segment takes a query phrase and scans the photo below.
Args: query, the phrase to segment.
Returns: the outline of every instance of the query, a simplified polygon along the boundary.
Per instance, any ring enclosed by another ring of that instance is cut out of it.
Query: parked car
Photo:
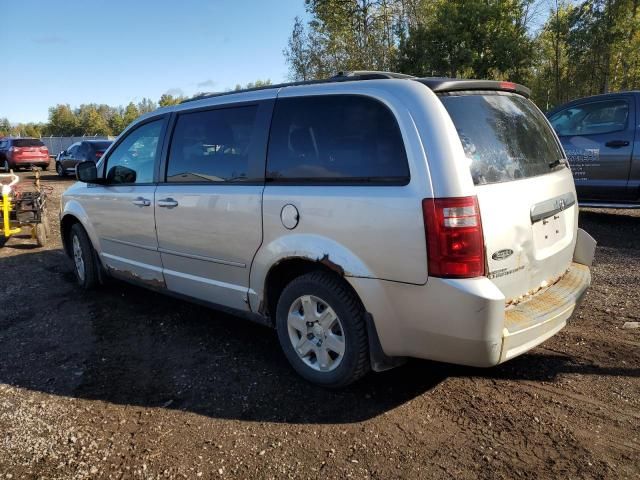
[[[59,176],[63,177],[69,174],[75,173],[77,163],[88,161],[97,162],[112,144],[112,140],[82,140],[71,145],[56,156],[56,171]]]
[[[0,140],[0,170],[7,172],[11,169],[18,170],[22,168],[31,168],[31,166],[37,166],[44,170],[48,169],[50,161],[48,149],[41,140],[33,138],[4,138]]]
[[[97,162],[113,142],[106,140],[85,140],[74,143],[65,150],[59,153],[56,158],[55,168],[58,175],[63,177],[70,173],[75,173],[76,165],[83,161],[90,161]]]
[[[600,95],[578,99],[551,110],[548,116],[562,143],[569,160],[576,184],[579,203],[584,206],[625,208],[640,207],[640,112],[640,91]]]
[[[529,89],[509,82],[415,78],[393,73],[359,72],[344,74],[327,81],[285,85],[204,97],[150,113],[131,124],[98,163],[84,162],[78,165],[78,182],[63,193],[60,229],[66,252],[73,259],[78,285],[91,289],[105,273],[174,295],[230,308],[276,327],[281,348],[294,369],[308,380],[331,388],[346,385],[372,369],[379,371],[397,365],[408,356],[476,366],[493,366],[526,352],[563,328],[588,286],[595,242],[579,228],[574,182],[558,140],[545,117],[528,98]]]

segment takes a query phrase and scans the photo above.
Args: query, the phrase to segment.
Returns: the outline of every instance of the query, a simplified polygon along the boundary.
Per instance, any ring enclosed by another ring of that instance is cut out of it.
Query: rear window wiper
[[[561,165],[565,164],[565,163],[564,159],[561,158],[548,163],[549,168],[552,169],[559,165]]]

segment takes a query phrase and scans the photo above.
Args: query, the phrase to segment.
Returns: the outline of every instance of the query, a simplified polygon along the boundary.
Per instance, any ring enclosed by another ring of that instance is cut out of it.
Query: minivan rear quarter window
[[[448,94],[441,94],[440,98],[454,123],[469,163],[473,181],[478,185],[516,180],[545,174],[566,167],[558,162],[564,157],[554,135],[545,118],[530,100],[517,94],[502,92],[456,92]]]
[[[267,181],[350,184],[357,183],[406,184],[409,180],[409,168],[400,129],[391,111],[383,104],[375,99],[356,95],[328,95],[278,99],[276,104],[271,129],[267,165]]]

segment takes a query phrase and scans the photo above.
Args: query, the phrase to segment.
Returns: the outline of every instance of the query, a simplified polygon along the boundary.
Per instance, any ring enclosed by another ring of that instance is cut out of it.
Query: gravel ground
[[[47,248],[37,249],[30,238],[13,238],[0,252],[0,478],[434,478],[638,478],[640,471],[640,329],[623,329],[624,322],[640,321],[640,211],[582,210],[581,223],[598,241],[593,287],[565,330],[532,352],[494,369],[472,369],[416,360],[384,374],[373,374],[343,391],[331,392],[308,385],[292,372],[279,350],[275,333],[264,327],[115,281],[88,295],[75,288],[71,267],[62,251],[57,230],[58,198],[70,182],[46,173],[43,183],[53,189],[50,212],[54,235]]]

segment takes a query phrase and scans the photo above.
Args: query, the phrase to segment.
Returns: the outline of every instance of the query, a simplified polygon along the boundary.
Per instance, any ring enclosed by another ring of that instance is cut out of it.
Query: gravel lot
[[[417,361],[387,373],[371,375],[344,391],[330,392],[306,384],[292,372],[279,349],[274,330],[115,281],[91,294],[76,289],[70,265],[63,254],[57,232],[58,198],[72,180],[59,180],[49,171],[42,182],[54,189],[50,214],[55,237],[41,250],[29,238],[13,238],[0,252],[0,478],[451,478],[638,478],[640,471],[640,329],[622,329],[624,322],[640,320],[640,211],[582,210],[581,225],[599,241],[593,283],[587,298],[566,329],[539,348],[500,367],[483,370]]]

